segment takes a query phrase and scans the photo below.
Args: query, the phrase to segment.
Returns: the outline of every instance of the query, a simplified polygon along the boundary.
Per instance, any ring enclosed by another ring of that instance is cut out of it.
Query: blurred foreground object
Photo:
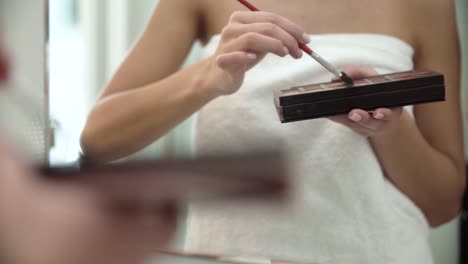
[[[166,246],[176,229],[177,207],[165,203],[143,204],[138,201],[116,202],[102,194],[94,191],[90,188],[77,184],[63,183],[51,183],[27,168],[5,145],[0,143],[0,214],[2,218],[0,225],[0,255],[2,263],[15,264],[100,264],[104,263],[127,264],[141,263],[153,253],[156,248]]]

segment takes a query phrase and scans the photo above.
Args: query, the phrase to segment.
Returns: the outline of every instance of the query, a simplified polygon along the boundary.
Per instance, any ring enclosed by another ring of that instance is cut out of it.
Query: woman
[[[196,111],[202,109],[198,117],[196,143],[199,152],[246,148],[253,143],[266,144],[272,140],[285,141],[298,179],[298,198],[292,207],[281,214],[251,211],[247,214],[232,208],[194,208],[189,216],[187,242],[188,249],[223,254],[258,255],[325,263],[431,263],[431,256],[427,240],[428,225],[438,226],[457,216],[465,184],[459,97],[460,91],[460,57],[454,11],[454,1],[355,0],[349,1],[255,0],[254,4],[266,12],[249,13],[235,1],[195,0],[161,0],[146,30],[110,83],[90,115],[82,137],[82,144],[85,154],[101,162],[113,160],[134,152],[159,138]],[[344,116],[285,125],[279,125],[272,102],[272,90],[329,80],[331,76],[309,58],[303,58],[296,42],[309,43],[320,54],[355,78],[384,73],[427,68],[445,73],[447,88],[447,102],[402,109],[376,109],[373,114],[357,109]],[[200,62],[186,69],[177,71],[193,43],[199,38],[205,45]]]

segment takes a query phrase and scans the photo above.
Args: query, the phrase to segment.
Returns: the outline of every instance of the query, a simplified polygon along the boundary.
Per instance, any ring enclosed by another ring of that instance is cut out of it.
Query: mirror
[[[118,1],[112,3],[112,8],[109,7],[109,1],[57,1],[51,0],[51,36],[49,48],[50,52],[51,116],[54,121],[55,139],[55,144],[50,156],[53,163],[69,162],[76,159],[79,151],[78,138],[85,121],[86,115],[100,91],[111,77],[133,43],[139,37],[147,22],[157,1]],[[182,154],[189,154],[193,153],[192,135],[196,118],[192,118],[181,125],[170,134],[132,157],[136,159],[144,157],[149,158],[172,157]],[[457,263],[458,254],[457,249],[458,222],[454,222],[449,226],[433,231],[432,236],[432,243],[437,263]],[[187,59],[186,65],[194,63],[202,52],[207,50],[197,43]],[[460,20],[466,20],[466,1],[458,1]],[[305,260],[295,254],[301,250],[293,247],[285,246],[289,252],[282,252],[289,256],[297,256],[299,260]],[[234,254],[251,250],[245,248],[239,248],[233,247],[229,253]],[[466,29],[461,28],[462,38],[466,50],[467,40]],[[199,246],[209,253],[215,251],[201,241]],[[317,263],[326,263],[326,259],[319,259]],[[468,24],[460,22],[461,26]],[[265,232],[265,237],[271,237]],[[282,242],[276,240],[273,244]]]
[[[57,121],[56,136],[56,148],[52,150],[53,160],[64,156],[65,149],[60,147],[67,145],[67,139],[60,139],[61,135],[73,135],[73,153],[75,157],[78,149],[76,143],[87,113],[100,91],[107,83],[126,54],[128,50],[140,35],[157,3],[153,1],[138,1],[113,3],[113,8],[107,8],[106,2],[102,3],[76,2],[72,9],[66,7],[66,1],[61,1],[56,8],[60,5],[65,10],[74,10],[72,18],[77,18],[76,13],[80,14],[81,23],[73,22],[56,22],[57,26],[69,25],[67,30],[78,40],[71,42],[65,33],[60,49],[59,39],[51,46],[52,66],[51,72],[52,88],[52,96],[54,96],[54,87],[58,88],[56,94],[63,93],[70,94],[70,90],[61,88],[65,85],[73,91],[74,96],[68,97],[68,102],[58,99],[55,110],[57,119],[60,119],[59,115],[80,115],[78,116],[64,116],[62,121]],[[192,140],[193,128],[197,118],[192,118],[171,133],[142,152],[132,158],[175,156],[193,152]],[[458,222],[433,232],[433,247],[438,263],[455,263],[457,256],[457,243]],[[194,63],[199,56],[203,56],[203,52],[207,52],[207,48],[198,43],[186,60],[186,65]],[[209,243],[199,242],[199,249],[207,253],[214,253],[218,248]],[[72,65],[77,68],[73,70],[64,68],[59,60],[76,61]],[[227,253],[235,254],[239,252],[251,252],[249,248],[233,247]],[[301,250],[288,247],[288,252],[283,252],[288,256],[295,256],[303,261],[296,252]],[[466,12],[462,12],[465,1],[459,1],[459,12],[461,20]],[[319,135],[320,130],[312,132],[311,138]],[[70,45],[76,45],[73,54],[70,54]],[[276,237],[262,232],[265,237],[273,239]],[[315,259],[317,263],[324,263],[325,259]],[[59,85],[59,78],[64,78],[63,85]],[[222,238],[217,238],[214,243],[221,243]],[[73,110],[64,111],[64,106],[70,109],[71,105]],[[461,36],[466,46],[466,36]],[[329,75],[324,75],[323,80],[328,79]],[[261,7],[264,1],[257,1]],[[52,41],[54,43],[54,31],[52,32]],[[277,243],[281,244],[281,240],[270,243]],[[407,46],[398,42],[398,46]],[[297,68],[303,66],[299,62]],[[77,106],[76,101],[82,102]],[[462,29],[461,33],[468,32]],[[75,60],[69,57],[76,56]],[[77,87],[71,89],[70,85]],[[56,86],[53,81],[58,81]],[[71,122],[69,126],[64,124]],[[402,52],[407,49],[403,47]],[[194,228],[193,225],[187,228]],[[310,261],[314,259],[304,259]],[[286,12],[289,10],[280,10]]]

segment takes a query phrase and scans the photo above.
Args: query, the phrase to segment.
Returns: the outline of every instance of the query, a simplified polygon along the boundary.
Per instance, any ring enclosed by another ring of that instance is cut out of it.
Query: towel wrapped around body
[[[415,204],[388,181],[368,140],[356,134],[348,128],[325,119],[285,124],[280,123],[273,102],[273,91],[300,85],[330,81],[333,76],[312,59],[306,56],[299,60],[268,55],[263,61],[249,72],[239,93],[215,99],[198,113],[194,136],[197,153],[215,153],[219,151],[246,151],[253,145],[271,144],[275,142],[284,144],[291,163],[291,171],[296,177],[295,194],[291,205],[280,211],[262,210],[255,206],[241,206],[191,205],[187,225],[186,250],[240,256],[262,256],[266,258],[306,261],[310,263],[356,264],[373,263],[420,263],[429,264],[433,262],[428,240],[429,226],[423,214]],[[338,68],[347,64],[366,65],[374,68],[381,74],[413,70],[413,49],[410,45],[395,37],[373,34],[330,34],[326,35],[312,35],[311,48]],[[220,39],[219,35],[212,38],[202,51],[201,58],[213,55]]]

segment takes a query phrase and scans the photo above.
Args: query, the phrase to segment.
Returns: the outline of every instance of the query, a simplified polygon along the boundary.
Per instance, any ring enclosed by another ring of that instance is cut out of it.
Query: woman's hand
[[[214,76],[214,80],[217,84],[214,92],[216,96],[232,94],[238,91],[242,84],[244,79],[245,73],[257,64],[269,53],[275,54],[282,57],[289,55],[297,59],[302,58],[302,52],[299,47],[298,42],[306,44],[310,42],[310,38],[301,27],[297,25],[285,18],[271,13],[261,12],[240,11],[233,14],[229,22],[222,31],[220,43],[216,52],[209,64],[209,72]]]
[[[403,107],[391,109],[385,108],[380,108],[370,112],[359,109],[352,110],[348,115],[330,117],[329,119],[346,126],[362,136],[371,138],[386,131],[399,120],[403,112]],[[373,68],[351,65],[342,68],[344,72],[354,79],[360,79],[372,76],[379,75]]]
[[[10,151],[0,144],[0,214],[2,219],[0,223],[0,257],[5,263],[20,264],[84,264],[117,263],[122,264],[141,263],[158,249],[165,248],[175,232],[177,217],[177,209],[169,205],[143,205],[136,201],[130,202],[123,205],[84,185],[62,182],[53,183],[44,180],[11,155]]]

